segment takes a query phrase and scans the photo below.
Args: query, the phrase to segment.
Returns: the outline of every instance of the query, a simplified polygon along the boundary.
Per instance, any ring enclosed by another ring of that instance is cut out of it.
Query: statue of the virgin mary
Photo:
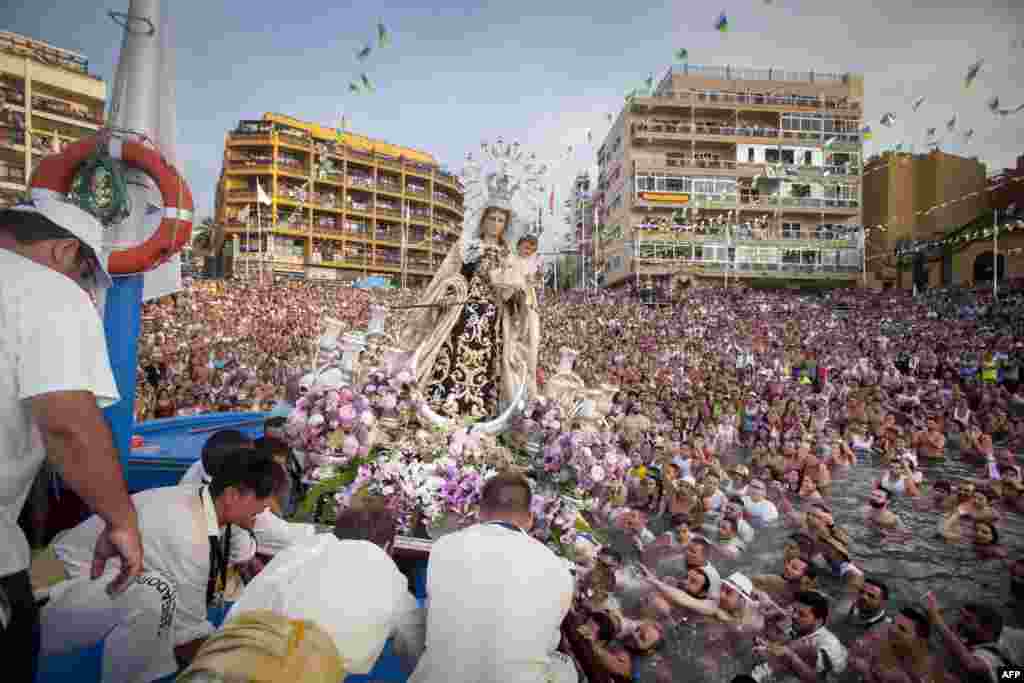
[[[514,239],[526,232],[526,223],[518,218],[510,203],[515,188],[510,186],[508,176],[494,173],[487,177],[487,198],[477,212],[467,212],[460,242],[451,248],[419,303],[424,308],[414,315],[401,334],[400,346],[412,352],[418,388],[433,413],[450,418],[469,417],[488,420],[507,410],[512,403],[535,392],[535,369],[529,359],[536,358],[537,334],[529,334],[530,315],[535,299],[529,296],[531,282],[514,250]]]

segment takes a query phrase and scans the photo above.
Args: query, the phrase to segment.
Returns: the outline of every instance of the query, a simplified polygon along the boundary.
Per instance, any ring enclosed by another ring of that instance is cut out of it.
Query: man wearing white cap
[[[102,323],[93,304],[96,290],[112,284],[102,256],[102,228],[96,219],[78,207],[57,198],[37,198],[0,211],[0,351],[0,593],[4,593],[11,612],[0,619],[7,651],[14,654],[15,669],[32,681],[39,650],[39,614],[29,581],[30,547],[17,522],[33,481],[47,457],[66,482],[106,524],[95,545],[91,576],[100,577],[108,560],[120,557],[120,571],[107,590],[112,595],[129,589],[142,567],[143,554],[136,511],[129,496],[112,436],[100,410],[121,400],[110,366]]]

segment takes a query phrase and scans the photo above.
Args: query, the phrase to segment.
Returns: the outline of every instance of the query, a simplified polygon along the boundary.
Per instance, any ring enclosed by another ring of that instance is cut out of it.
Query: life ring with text
[[[130,274],[146,272],[164,263],[189,241],[192,228],[194,204],[189,186],[174,167],[165,160],[158,150],[138,140],[115,138],[109,138],[109,155],[130,166],[142,170],[156,180],[163,201],[161,225],[143,242],[130,248],[111,251],[107,270],[112,274]],[[70,193],[77,169],[93,155],[104,136],[88,138],[69,145],[59,154],[45,157],[41,160],[31,178],[30,187],[65,194]]]

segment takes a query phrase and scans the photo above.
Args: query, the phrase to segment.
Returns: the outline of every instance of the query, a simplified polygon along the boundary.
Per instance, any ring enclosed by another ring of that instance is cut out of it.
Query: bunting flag
[[[870,126],[864,126],[861,132],[864,140],[868,140],[872,139],[873,135],[872,131]]]
[[[549,198],[549,209],[550,215],[554,216],[555,196],[554,188],[552,187]]]
[[[719,32],[724,33],[728,32],[729,27],[728,20],[725,11],[722,11],[719,16],[715,23],[715,27]]]
[[[257,178],[257,201],[262,204],[267,205],[271,205],[271,201],[270,197],[266,194]]]

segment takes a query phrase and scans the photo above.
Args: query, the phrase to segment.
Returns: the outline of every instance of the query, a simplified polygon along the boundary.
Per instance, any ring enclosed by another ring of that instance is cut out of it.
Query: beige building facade
[[[870,283],[875,288],[919,289],[966,285],[992,279],[994,245],[1000,252],[1000,279],[1024,277],[1024,261],[1020,249],[1024,244],[1024,231],[1016,218],[1007,215],[1007,184],[1016,184],[1009,170],[1002,179],[988,177],[986,166],[975,158],[962,157],[936,150],[926,154],[886,152],[869,160],[864,171],[864,223],[872,228],[868,242],[867,261]],[[933,246],[913,254],[907,253],[909,248],[930,242]],[[993,227],[998,219],[1001,234],[993,246]]]
[[[41,158],[80,138],[96,133],[103,124],[107,90],[105,81],[89,72],[88,60],[80,54],[14,33],[0,31],[0,206],[8,206],[26,191],[31,172]]]
[[[650,96],[628,100],[598,151],[599,174],[595,196],[599,209],[601,263],[608,285],[643,284],[680,272],[704,278],[785,281],[797,286],[812,282],[839,286],[858,284],[862,277],[862,254],[860,250],[863,81],[858,75],[690,65],[670,69]]]

